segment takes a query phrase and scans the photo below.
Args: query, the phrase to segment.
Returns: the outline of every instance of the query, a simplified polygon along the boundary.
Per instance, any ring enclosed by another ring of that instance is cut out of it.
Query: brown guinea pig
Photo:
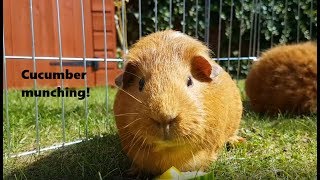
[[[242,140],[237,134],[242,114],[242,104],[239,89],[229,75],[216,63],[210,57],[209,50],[204,44],[193,38],[177,31],[168,30],[154,33],[143,38],[133,45],[125,59],[125,72],[117,78],[116,83],[120,88],[115,97],[114,111],[116,123],[124,152],[133,162],[136,169],[156,175],[162,173],[173,166],[183,171],[205,170],[213,160],[217,159],[217,153],[227,140],[235,142]]]
[[[310,42],[287,45],[279,45],[263,53],[259,60],[253,64],[246,80],[245,87],[246,93],[250,101],[251,107],[255,112],[268,114],[270,115],[274,115],[280,112],[295,114],[307,114],[316,112],[317,100],[317,52],[316,43]]]

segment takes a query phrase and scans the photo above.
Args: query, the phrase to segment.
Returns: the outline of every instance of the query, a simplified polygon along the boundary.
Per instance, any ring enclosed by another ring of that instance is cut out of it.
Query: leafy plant
[[[187,34],[195,37],[202,41],[206,41],[206,27],[209,27],[209,46],[214,52],[214,57],[237,57],[258,56],[265,50],[276,44],[283,43],[290,43],[309,40],[317,38],[317,0],[253,0],[221,0],[222,13],[220,15],[220,1],[211,1],[210,6],[206,4],[206,1],[194,0],[172,0],[172,14],[170,17],[170,1],[165,1],[155,0],[153,1],[141,1],[141,18],[142,36],[149,34],[157,30],[169,29],[171,19],[172,29],[183,31]],[[139,39],[139,0],[130,0],[127,5],[128,32],[128,42],[129,46]],[[237,71],[233,71],[238,68],[238,62],[220,62],[227,70],[228,64],[231,75],[236,75]],[[245,76],[248,71],[250,63],[245,63],[241,62],[240,69],[240,76]],[[206,17],[206,7],[210,7],[210,21],[209,25]],[[221,19],[220,44],[219,43],[219,16]],[[238,44],[241,36],[241,48]],[[185,15],[185,23],[182,21]]]

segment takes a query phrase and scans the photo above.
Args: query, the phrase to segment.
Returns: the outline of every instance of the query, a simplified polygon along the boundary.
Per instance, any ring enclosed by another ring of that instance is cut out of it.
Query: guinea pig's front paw
[[[153,175],[146,172],[144,172],[135,165],[132,165],[129,169],[125,171],[125,173],[127,176],[136,180],[145,179],[152,179]]]
[[[236,145],[242,143],[246,141],[246,139],[240,136],[236,135],[235,135],[231,137],[227,140],[226,144],[227,150],[231,150],[229,149],[236,147]]]
[[[125,171],[125,174],[129,176],[139,176],[140,172],[139,168],[137,166],[133,165],[129,168],[129,169]]]

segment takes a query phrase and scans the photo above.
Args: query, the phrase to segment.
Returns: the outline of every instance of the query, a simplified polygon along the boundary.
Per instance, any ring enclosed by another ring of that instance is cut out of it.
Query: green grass
[[[317,146],[316,139],[316,115],[296,117],[281,115],[274,117],[259,116],[250,111],[243,92],[244,83],[240,80],[239,85],[242,92],[245,110],[241,124],[240,135],[246,138],[246,142],[232,149],[224,148],[221,152],[218,160],[212,164],[211,169],[218,179],[304,179],[316,179],[316,150]],[[106,92],[104,87],[99,88],[91,88],[88,100],[88,136],[91,140],[57,150],[45,152],[38,155],[33,155],[17,158],[4,158],[4,179],[105,179],[127,177],[125,171],[130,167],[131,163],[122,152],[112,114],[112,106],[116,89],[109,88],[109,99],[108,104],[109,118],[106,114]],[[33,150],[37,147],[36,140],[34,98],[21,98],[21,91],[9,91],[9,111],[11,138],[11,154],[24,151]],[[62,142],[61,98],[39,98],[39,129],[41,148]],[[65,98],[65,122],[66,142],[86,137],[85,130],[86,124],[84,100],[79,100],[75,98]],[[4,152],[8,153],[9,148],[5,113],[4,109]]]

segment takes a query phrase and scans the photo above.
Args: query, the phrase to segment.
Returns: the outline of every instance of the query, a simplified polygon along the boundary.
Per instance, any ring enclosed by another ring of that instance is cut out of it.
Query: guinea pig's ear
[[[138,69],[137,66],[132,63],[128,62],[130,63],[127,63],[123,73],[118,76],[115,80],[115,84],[119,87],[125,89],[130,86],[130,85],[133,81],[136,76],[137,70]]]
[[[218,65],[211,65],[204,57],[200,56],[197,56],[193,58],[191,64],[191,72],[194,78],[202,82],[210,82],[222,72],[222,68]]]
[[[122,72],[120,75],[115,78],[115,82],[116,86],[121,87],[122,88],[123,74]]]

